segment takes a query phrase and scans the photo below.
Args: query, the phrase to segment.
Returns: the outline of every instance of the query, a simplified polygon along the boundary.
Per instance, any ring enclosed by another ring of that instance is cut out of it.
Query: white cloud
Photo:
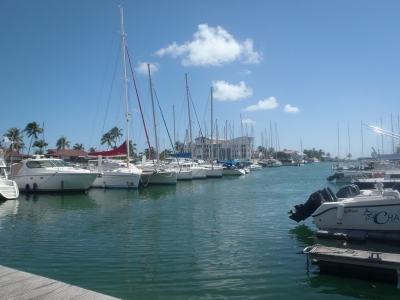
[[[239,73],[243,76],[246,76],[251,74],[251,71],[246,69],[241,72]]]
[[[287,104],[286,106],[285,104],[284,111],[284,112],[288,113],[292,113],[295,114],[301,111],[300,110],[300,109],[296,107],[294,107],[289,104]]]
[[[253,51],[253,41],[250,39],[246,39],[243,44],[237,41],[223,28],[219,26],[215,28],[214,27],[210,27],[206,24],[198,24],[198,30],[193,36],[193,40],[180,45],[174,42],[166,47],[158,50],[156,54],[160,56],[166,55],[168,54],[175,58],[180,57],[182,58],[181,63],[185,66],[205,66],[209,65],[214,66],[220,66],[237,60],[241,60],[245,63],[250,64],[257,64],[261,62],[262,58],[262,53],[256,52]]]
[[[245,108],[243,111],[250,111],[267,110],[273,109],[277,107],[278,107],[278,103],[276,101],[275,97],[269,97],[268,99],[257,101],[259,102],[255,105],[252,105]]]
[[[140,74],[148,75],[148,63],[143,62],[139,62],[137,68],[136,66],[135,71],[139,73]],[[156,73],[157,72],[159,68],[159,64],[155,63],[150,63],[150,70],[152,74]]]
[[[249,97],[253,94],[253,90],[250,88],[246,87],[245,83],[243,81],[238,84],[240,85],[236,85],[230,84],[224,81],[213,81],[212,83],[214,88],[213,93],[213,97],[218,100],[221,101],[234,101]]]
[[[243,119],[242,122],[244,124],[255,124],[255,122],[253,120],[249,119]]]

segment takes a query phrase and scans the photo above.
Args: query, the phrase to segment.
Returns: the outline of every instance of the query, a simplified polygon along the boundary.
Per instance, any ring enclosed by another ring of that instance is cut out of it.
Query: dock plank
[[[35,299],[46,300],[62,300],[73,299],[90,300],[94,299],[99,300],[113,300],[119,298],[112,297],[65,283],[25,272],[16,270],[2,266],[0,266],[0,299],[12,299],[31,300]]]

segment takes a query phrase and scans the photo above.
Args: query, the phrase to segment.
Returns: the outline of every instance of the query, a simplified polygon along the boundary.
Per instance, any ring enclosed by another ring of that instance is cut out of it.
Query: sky
[[[49,0],[2,0],[0,4],[0,93],[1,113],[0,130],[3,135],[13,126],[23,130],[27,124],[34,121],[44,126],[44,138],[52,149],[60,137],[66,137],[70,145],[83,144],[86,149],[106,150],[108,146],[100,144],[101,136],[115,126],[123,130],[122,142],[126,137],[125,105],[121,45],[121,22],[119,6],[123,7],[124,29],[129,56],[127,60],[128,84],[129,138],[135,143],[138,152],[148,148],[146,133],[147,129],[151,147],[155,147],[155,127],[159,138],[159,151],[172,148],[170,141],[184,141],[192,126],[192,138],[211,135],[211,98],[213,106],[213,139],[246,135],[254,137],[255,146],[272,147],[279,150],[321,150],[333,157],[345,157],[350,153],[353,158],[370,155],[372,147],[381,154],[391,154],[399,141],[377,135],[362,124],[376,126],[399,135],[399,105],[400,39],[400,1],[342,0],[329,1],[299,0],[205,0],[201,1],[161,0],[132,1],[102,0],[69,1]],[[155,117],[154,123],[147,65],[151,69]],[[25,146],[29,148],[30,138],[24,137]],[[189,122],[188,99],[189,98],[191,127]]]

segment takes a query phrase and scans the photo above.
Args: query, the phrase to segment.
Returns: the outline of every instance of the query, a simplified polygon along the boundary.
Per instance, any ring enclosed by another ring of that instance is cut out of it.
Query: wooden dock
[[[52,300],[77,299],[94,300],[115,300],[116,298],[95,292],[47,278],[21,271],[16,270],[2,266],[0,266],[0,299],[12,299],[27,300],[31,299]]]
[[[306,248],[302,251],[319,264],[321,273],[331,274],[346,277],[356,277],[364,279],[394,283],[398,284],[398,272],[400,269],[400,254],[367,251],[328,247],[320,245],[313,245]]]

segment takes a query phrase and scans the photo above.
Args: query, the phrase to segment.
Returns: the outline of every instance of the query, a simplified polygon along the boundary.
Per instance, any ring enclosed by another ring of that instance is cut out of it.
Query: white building
[[[251,158],[253,153],[254,145],[254,137],[242,136],[230,140],[218,139],[219,140],[213,139],[213,158],[222,160],[233,159],[238,159]],[[199,137],[195,139],[195,150],[193,156],[199,159],[207,160],[211,158],[211,139],[204,137],[205,138]]]

